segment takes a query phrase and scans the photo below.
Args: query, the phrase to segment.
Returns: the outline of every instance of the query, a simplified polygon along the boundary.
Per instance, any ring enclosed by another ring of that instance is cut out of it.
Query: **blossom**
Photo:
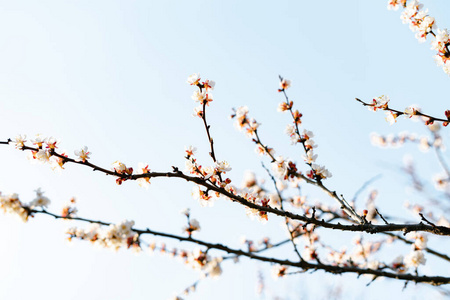
[[[197,150],[197,148],[193,146],[185,146],[185,151],[187,155],[187,157],[193,156]]]
[[[42,134],[37,134],[34,139],[31,140],[33,144],[39,146],[37,147],[41,148],[43,144],[44,143],[46,142],[46,138],[41,135]]]
[[[46,207],[50,204],[50,200],[47,197],[43,196],[43,193],[39,187],[36,191],[35,189],[36,194],[36,198],[29,203],[30,208],[41,207]]]
[[[332,173],[327,170],[324,166],[321,166],[316,164],[312,164],[311,166],[314,171],[316,176],[321,177],[319,178],[324,179],[332,177]]]
[[[276,176],[283,179],[287,176],[288,166],[287,162],[286,162],[282,156],[278,156],[280,157],[277,157],[276,161],[272,162],[272,169],[275,173]]]
[[[287,273],[288,266],[280,265],[276,265],[272,268],[272,272],[271,272],[274,279],[278,279],[278,278],[286,276],[286,271]]]
[[[314,162],[315,162],[316,158],[317,158],[317,154],[315,154],[314,155],[313,150],[309,150],[306,154],[306,156],[303,156],[304,159],[306,163],[311,164]]]
[[[53,149],[53,150],[57,148],[57,144],[59,144],[59,140],[57,140],[57,139],[53,137],[50,137],[46,140],[47,148],[52,149]]]
[[[206,192],[202,190],[201,189],[199,186],[194,186],[192,192],[192,196],[194,199],[198,199],[199,202],[202,207],[210,206],[211,207],[214,205],[212,197]]]
[[[215,169],[220,173],[225,173],[232,170],[230,169],[232,169],[228,162],[225,161],[215,162]]]
[[[208,91],[211,90],[213,90],[215,86],[215,81],[210,80],[206,80],[203,84],[205,89]]]
[[[197,231],[200,231],[201,228],[199,222],[195,219],[191,219],[188,224],[188,225],[183,227],[183,232],[187,232],[190,236],[193,232]]]
[[[196,90],[191,97],[194,101],[201,102],[207,98],[206,90],[199,91],[201,90]]]
[[[24,135],[20,134],[16,136],[14,140],[16,150],[17,149],[22,149],[24,147],[24,143],[28,140],[26,140],[26,135]]]
[[[53,155],[50,160],[50,165],[52,169],[52,170],[57,171],[64,169],[64,167],[63,167],[66,161],[64,158]],[[67,158],[68,156],[63,152],[64,153],[60,154],[62,156]]]
[[[386,118],[385,118],[387,122],[391,125],[393,125],[395,123],[398,116],[398,114],[394,112],[390,111],[386,111],[385,114],[386,114]]]
[[[112,167],[113,171],[114,171],[120,174],[125,173],[127,170],[127,168],[125,164],[119,161],[115,161],[112,165]]]
[[[187,83],[191,85],[198,85],[201,78],[200,79],[200,75],[199,73],[195,73],[191,75],[190,75],[187,80]]]
[[[396,257],[392,263],[391,264],[391,268],[396,271],[400,273],[402,273],[406,272],[407,268],[405,265],[403,256],[401,255],[397,257]]]
[[[75,150],[74,153],[74,154],[79,157],[76,160],[76,161],[81,162],[85,162],[89,159],[90,159],[89,155],[92,153],[88,152],[88,148],[89,147],[85,146],[79,150]]]
[[[281,80],[280,85],[280,91],[287,89],[291,86],[291,81],[286,79],[282,79],[284,80]]]
[[[48,150],[40,149],[40,150],[34,153],[34,158],[38,160],[39,162],[44,163],[49,162],[49,160],[51,156],[50,152]]]
[[[137,174],[146,174],[150,172],[149,166],[146,164],[141,162],[139,163],[138,164],[138,169],[136,173]],[[138,178],[137,181],[140,187],[142,187],[148,189],[148,188],[150,184],[150,177],[140,177],[142,178]]]
[[[212,278],[216,278],[220,276],[222,274],[222,270],[220,264],[221,263],[223,259],[220,257],[212,259],[210,262],[208,262],[204,268],[204,272],[209,276]]]
[[[284,112],[291,109],[293,104],[293,102],[292,101],[288,102],[290,103],[284,102],[279,103],[277,110],[279,112]]]
[[[403,1],[397,0],[389,0],[387,8],[389,9],[387,10],[398,10],[398,9],[402,3],[401,2]]]
[[[388,107],[388,103],[390,100],[388,96],[383,95],[381,96],[373,99],[372,105],[368,106],[368,109],[372,111],[376,111],[377,109],[381,109],[383,110],[387,108]]]
[[[6,213],[14,214],[18,216],[25,223],[28,219],[29,215],[29,210],[27,206],[23,204],[22,203],[19,199],[18,194],[14,193],[13,193],[6,196],[2,196],[0,193],[0,208]]]
[[[404,114],[410,118],[415,115],[417,115],[418,109],[415,107],[412,106],[405,108]]]
[[[245,171],[243,180],[242,185],[242,187],[246,188],[250,188],[256,185],[257,184],[256,180],[256,176],[254,172],[250,171]]]
[[[420,265],[425,265],[426,261],[426,260],[422,251],[418,250],[414,250],[416,251],[413,251],[404,258],[404,261],[405,265],[407,268],[412,267],[416,268]]]

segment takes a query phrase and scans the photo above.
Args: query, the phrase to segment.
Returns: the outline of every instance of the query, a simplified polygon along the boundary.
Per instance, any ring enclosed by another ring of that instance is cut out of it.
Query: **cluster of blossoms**
[[[194,92],[191,98],[195,101],[200,103],[200,105],[194,109],[194,116],[197,116],[203,119],[204,115],[204,107],[210,103],[213,99],[211,92],[215,86],[215,82],[211,80],[205,80],[204,82],[200,82],[201,78],[199,73],[194,73],[188,77],[187,83],[191,85],[197,86],[199,89]]]
[[[373,99],[371,103],[365,103],[358,99],[357,100],[361,102],[368,107],[369,110],[374,111],[381,110],[385,110],[386,117],[386,121],[391,125],[395,123],[400,115],[403,115],[407,118],[412,118],[415,120],[421,119],[426,125],[434,125],[436,120],[443,121],[443,126],[447,126],[450,122],[450,110],[446,110],[444,113],[447,119],[435,119],[434,117],[428,116],[420,112],[420,108],[415,105],[410,106],[405,108],[403,112],[391,109],[388,107],[388,103],[390,100],[388,96],[383,95]]]
[[[408,0],[389,0],[388,5],[388,9],[392,9],[396,10],[401,6],[405,8],[401,15],[401,19],[404,24],[409,24],[410,29],[414,32],[416,32],[416,38],[421,42],[425,42],[428,34],[434,35],[435,39],[431,44],[432,45],[431,49],[437,51],[437,53],[434,57],[438,66],[441,66],[446,74],[450,75],[450,37],[447,29],[437,29],[434,18],[428,15],[428,10],[422,10],[424,6],[416,0],[406,1]]]
[[[268,207],[271,200],[270,197],[261,197],[256,193],[252,191],[243,191],[240,196],[247,200],[249,202],[257,205],[263,207]],[[268,215],[266,211],[264,211],[257,209],[251,208],[246,206],[246,212],[248,216],[252,219],[256,218],[260,221],[265,223],[268,219]]]
[[[63,166],[65,162],[64,157],[68,156],[64,153],[60,154],[60,157],[54,155],[57,148],[59,142],[56,138],[52,137],[45,137],[39,134],[37,134],[34,139],[30,140],[36,150],[32,150],[28,158],[34,162],[45,163],[49,163],[53,170],[58,171],[65,168]],[[26,135],[19,134],[11,141],[14,145],[16,149],[24,150],[26,146],[25,143],[27,142]]]
[[[280,103],[278,107],[278,111],[283,112],[290,111],[293,119],[293,124],[288,124],[285,131],[290,138],[292,144],[300,143],[304,146],[305,154],[303,157],[305,161],[311,168],[311,169],[307,174],[308,177],[312,179],[320,180],[332,177],[332,174],[324,166],[320,166],[315,163],[318,154],[314,154],[313,149],[317,147],[313,139],[314,135],[313,132],[304,129],[301,135],[299,131],[299,126],[302,122],[301,121],[302,114],[297,110],[293,110],[293,101],[289,101],[286,97],[286,101]],[[286,79],[282,79],[280,83],[280,87],[279,91],[284,92],[290,85],[290,80],[288,85],[285,85]]]
[[[223,180],[221,176],[232,169],[228,162],[224,161],[216,161],[213,166],[208,166],[204,167],[198,164],[195,157],[196,147],[190,146],[185,147],[186,156],[185,157],[185,172],[194,175],[198,176],[222,188],[231,193],[235,192],[231,184],[231,180],[227,178]],[[194,198],[199,200],[202,206],[212,206],[213,202],[211,201],[212,197],[208,192],[202,190],[199,186],[195,186],[193,189],[192,195]],[[218,198],[220,195],[219,193],[215,193]]]
[[[132,167],[128,167],[123,163],[119,161],[115,161],[112,165],[112,171],[119,175],[126,175],[131,176],[133,173],[133,169]],[[138,162],[138,169],[136,173],[134,174],[139,175],[146,174],[150,172],[149,166],[146,164],[140,162],[139,164]],[[136,180],[140,186],[147,189],[150,184],[150,178],[148,177],[141,177],[137,179]],[[129,178],[125,177],[118,177],[116,180],[116,184],[120,185]]]
[[[257,122],[254,118],[250,118],[248,115],[249,110],[247,106],[243,106],[236,109],[233,108],[233,113],[230,117],[231,119],[235,118],[236,119],[235,126],[239,131],[245,130],[246,135],[250,138],[256,138],[257,130],[261,124]],[[263,151],[260,151],[259,154],[263,154],[266,152],[272,154],[270,155],[274,155],[273,149],[263,149]],[[259,151],[258,149],[257,152]]]
[[[34,162],[49,163],[52,169],[56,171],[64,169],[64,166],[69,160],[72,161],[64,151],[60,154],[56,152],[60,141],[53,137],[45,137],[40,134],[37,134],[34,139],[29,140],[33,146],[31,147],[26,146],[27,139],[26,135],[19,134],[14,139],[9,141],[15,146],[16,149],[23,150],[30,150],[29,159]],[[117,161],[112,164],[112,169],[116,174],[121,176],[116,179],[116,183],[120,185],[124,181],[129,179],[123,176],[124,175],[133,175],[133,168],[128,168],[124,163]],[[91,152],[87,151],[89,147],[85,146],[80,149],[74,151],[76,162],[86,163],[90,158]],[[137,175],[150,173],[150,170],[146,164],[139,163],[138,168]],[[141,187],[148,188],[150,181],[150,177],[139,177],[137,180]]]
[[[107,227],[103,227],[96,223],[91,224],[87,229],[83,229],[75,227],[70,228],[65,232],[69,235],[68,239],[71,240],[74,238],[91,241],[94,244],[98,246],[117,250],[122,247],[132,248],[137,251],[141,251],[140,244],[139,234],[132,230],[132,226],[134,226],[134,221],[129,221],[125,220],[117,224],[112,224]]]
[[[416,239],[416,241],[411,252],[405,257],[399,256],[390,263],[382,263],[375,259],[370,259],[371,256],[379,251],[382,245],[389,241],[367,242],[363,243],[360,237],[355,237],[354,242],[356,245],[352,253],[348,254],[346,249],[342,249],[341,251],[336,251],[332,250],[327,257],[328,261],[334,265],[343,266],[355,266],[361,268],[366,268],[376,270],[387,268],[391,269],[399,273],[404,273],[410,268],[417,268],[420,264],[424,265],[426,261],[423,252],[419,249],[424,249],[426,246],[426,239],[422,234],[420,238]]]
[[[36,196],[31,202],[26,204],[21,202],[19,199],[18,194],[14,193],[6,196],[0,195],[0,207],[4,212],[16,215],[20,217],[22,221],[26,222],[31,214],[33,209],[40,207],[41,208],[46,208],[50,204],[50,200],[44,196],[40,188],[35,191],[36,192]]]

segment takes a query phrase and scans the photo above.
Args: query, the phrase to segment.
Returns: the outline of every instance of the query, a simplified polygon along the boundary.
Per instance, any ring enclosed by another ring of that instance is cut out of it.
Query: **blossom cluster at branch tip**
[[[204,114],[203,109],[204,105],[209,105],[210,102],[213,101],[213,97],[211,93],[215,86],[215,82],[211,80],[205,80],[204,82],[200,82],[201,78],[199,73],[194,73],[188,77],[187,82],[188,84],[193,85],[198,87],[198,90],[194,91],[193,95],[191,97],[194,101],[199,102],[200,105],[194,109],[194,113],[193,115],[198,117],[203,118]]]
[[[428,10],[423,10],[423,5],[417,0],[412,0],[408,2],[407,0],[389,0],[388,5],[388,9],[396,10],[401,6],[405,8],[400,17],[404,24],[409,24],[411,31],[416,32],[415,36],[420,43],[425,42],[429,34],[433,35],[435,39],[431,43],[431,49],[438,52],[433,56],[437,65],[442,67],[444,72],[450,76],[450,37],[447,29],[438,29],[434,18],[428,15]]]

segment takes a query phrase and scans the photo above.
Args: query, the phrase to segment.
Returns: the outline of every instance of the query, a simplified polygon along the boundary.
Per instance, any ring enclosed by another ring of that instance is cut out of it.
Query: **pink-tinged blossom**
[[[396,120],[398,116],[398,114],[394,112],[390,111],[387,111],[385,112],[386,116],[385,118],[387,122],[391,125],[392,125],[397,122],[396,121]]]
[[[138,168],[136,174],[146,174],[150,172],[149,165],[141,162],[139,163],[138,164]],[[138,178],[137,181],[140,187],[146,188],[147,190],[150,184],[150,178],[148,177],[140,177],[142,178]]]
[[[312,150],[309,150],[303,157],[306,163],[310,164],[314,163],[317,157],[317,154],[314,154]]]
[[[197,148],[193,146],[189,145],[191,146],[185,146],[185,150],[187,157],[189,157],[194,156],[196,151],[197,151]]]
[[[41,149],[34,154],[34,158],[38,161],[42,163],[46,163],[49,162],[51,155],[49,151],[47,150]]]
[[[50,200],[46,197],[43,194],[43,193],[39,187],[36,191],[35,189],[36,194],[36,198],[32,200],[29,204],[30,208],[32,209],[38,207],[44,207],[42,208],[48,207],[49,203],[50,205]]]
[[[404,0],[405,1],[397,0],[389,0],[387,8],[389,9],[387,10],[396,10],[394,11],[399,10],[397,9],[404,4],[401,2],[407,2]]]
[[[41,134],[37,134],[34,139],[31,140],[32,143],[40,148],[42,147],[43,143],[45,143],[47,139],[43,136]]]
[[[14,193],[6,196],[2,196],[0,193],[0,208],[6,213],[12,214],[17,216],[24,222],[28,221],[29,214],[28,207],[22,203],[19,199],[18,194]]]
[[[243,179],[242,186],[244,188],[250,188],[256,185],[257,185],[256,176],[254,172],[250,171],[245,171]]]
[[[81,162],[85,162],[89,159],[90,159],[89,155],[92,153],[88,152],[88,148],[89,147],[85,146],[79,150],[75,150],[74,153],[77,156],[76,161]]]
[[[312,149],[317,147],[317,146],[314,141],[315,140],[309,139],[305,141],[304,144],[307,149]]]
[[[58,144],[59,144],[59,140],[57,140],[57,139],[53,137],[49,137],[46,141],[47,147],[49,149],[55,150],[56,149]]]
[[[282,156],[278,156],[275,162],[272,162],[272,169],[277,177],[284,179],[287,175],[288,168],[288,164],[284,159]]]
[[[113,172],[114,171],[118,173],[122,173],[127,169],[126,166],[126,165],[119,161],[115,161],[112,165]]]
[[[201,230],[201,228],[199,222],[195,219],[191,219],[188,225],[183,227],[182,231],[188,233],[190,235],[195,232],[197,231],[197,232]]]
[[[280,83],[280,91],[288,89],[291,85],[291,80],[283,79]]]
[[[308,140],[314,137],[314,133],[311,131],[307,131],[309,130],[304,129],[302,134],[302,138],[306,140]]]
[[[332,173],[327,170],[324,166],[321,166],[316,164],[312,164],[312,168],[317,176],[318,176],[322,179],[324,179],[332,177]]]
[[[200,79],[200,75],[199,73],[195,73],[191,75],[190,75],[187,80],[187,83],[191,85],[195,85],[199,84],[199,82],[201,78]]]
[[[194,101],[199,102],[201,102],[207,98],[206,90],[199,91],[201,90],[196,90],[191,97]]]
[[[281,277],[285,277],[287,273],[288,266],[280,265],[276,265],[272,268],[272,272],[271,272],[274,279],[277,279]]]
[[[284,102],[279,103],[277,110],[279,112],[283,112],[287,111],[291,109],[293,105],[293,102],[292,101],[288,102],[290,103]]]
[[[399,273],[403,273],[407,271],[407,267],[405,265],[404,261],[404,257],[401,255],[400,255],[393,260],[391,264],[391,268],[395,271]]]
[[[215,81],[210,80],[206,80],[203,85],[204,85],[204,87],[207,91],[212,90],[214,89],[215,85]]]
[[[198,117],[202,118],[203,116],[203,109],[202,105],[200,105],[196,107],[195,106],[193,115],[194,117]]]
[[[418,250],[414,250],[416,251],[413,251],[404,258],[404,262],[406,267],[408,268],[411,267],[416,268],[420,265],[425,265],[426,261],[426,260],[422,251]]]
[[[431,49],[440,52],[445,52],[446,49],[445,48],[446,44],[450,43],[450,37],[447,29],[437,29],[435,40],[430,44],[432,45]]]
[[[192,197],[195,199],[197,199],[202,207],[208,207],[206,206],[212,207],[214,204],[213,199],[209,194],[204,191],[198,186],[194,186],[192,192]]]
[[[22,149],[24,147],[24,143],[28,140],[26,140],[26,135],[24,135],[20,134],[16,136],[13,142],[14,142],[16,150],[17,149]]]
[[[221,162],[216,162],[215,167],[215,168],[218,172],[225,173],[229,171],[232,169],[228,162],[224,161],[219,161]]]
[[[409,235],[409,237],[413,239],[414,239],[413,250],[422,250],[426,248],[427,246],[428,239],[427,236],[422,233],[415,232]]]

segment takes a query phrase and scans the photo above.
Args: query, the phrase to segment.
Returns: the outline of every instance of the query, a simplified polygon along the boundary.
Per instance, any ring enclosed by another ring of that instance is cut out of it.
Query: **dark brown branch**
[[[378,277],[384,277],[407,281],[412,281],[418,283],[426,283],[434,285],[450,284],[450,277],[434,276],[421,276],[410,274],[400,274],[377,270],[354,267],[337,266],[322,264],[323,263],[317,264],[309,263],[305,261],[295,262],[288,260],[283,260],[275,258],[261,256],[254,253],[228,247],[222,244],[211,243],[189,237],[181,236],[157,231],[149,229],[140,229],[132,228],[132,230],[140,235],[148,234],[173,239],[180,241],[184,241],[207,247],[209,249],[215,249],[239,256],[243,256],[255,260],[289,266],[299,268],[303,270],[322,270],[329,273],[335,274],[354,273],[360,275],[366,274]],[[64,217],[42,210],[30,210],[30,212],[37,214],[46,214],[58,219],[65,219],[82,221],[91,223],[95,223],[106,226],[109,226],[111,223],[76,217]]]
[[[430,121],[437,121],[441,122],[446,123],[450,122],[448,119],[443,119],[434,117],[420,112],[421,111],[416,111],[414,115],[429,118]],[[390,107],[385,107],[387,108],[380,108],[380,110],[384,110],[393,112],[397,114],[397,116],[403,115],[407,115],[404,112],[389,108]],[[368,103],[367,103],[363,101],[358,98],[355,98],[356,101],[360,102],[363,106],[367,106],[374,107],[375,105]]]
[[[127,180],[135,180],[139,178],[155,178],[159,177],[174,178],[178,178],[201,185],[212,191],[217,192],[229,198],[234,202],[237,202],[247,207],[273,214],[279,216],[302,221],[308,224],[314,224],[321,227],[326,228],[345,231],[360,232],[365,232],[373,234],[381,232],[401,231],[405,234],[414,231],[423,231],[432,233],[438,235],[450,235],[450,228],[442,226],[434,226],[426,225],[421,222],[417,224],[400,224],[376,225],[369,223],[354,225],[349,225],[329,223],[315,218],[311,218],[293,213],[288,211],[283,211],[276,208],[261,206],[251,202],[240,196],[229,192],[225,189],[212,184],[206,181],[202,178],[185,175],[181,171],[169,172],[151,172],[143,174],[138,174],[132,175],[122,174],[99,167],[87,161],[77,161],[53,152],[52,155],[62,158],[67,162],[83,165],[106,174],[121,178]],[[320,187],[332,196],[338,198],[336,192],[332,192],[318,182]],[[22,150],[27,150],[38,151],[39,149],[26,146]]]

